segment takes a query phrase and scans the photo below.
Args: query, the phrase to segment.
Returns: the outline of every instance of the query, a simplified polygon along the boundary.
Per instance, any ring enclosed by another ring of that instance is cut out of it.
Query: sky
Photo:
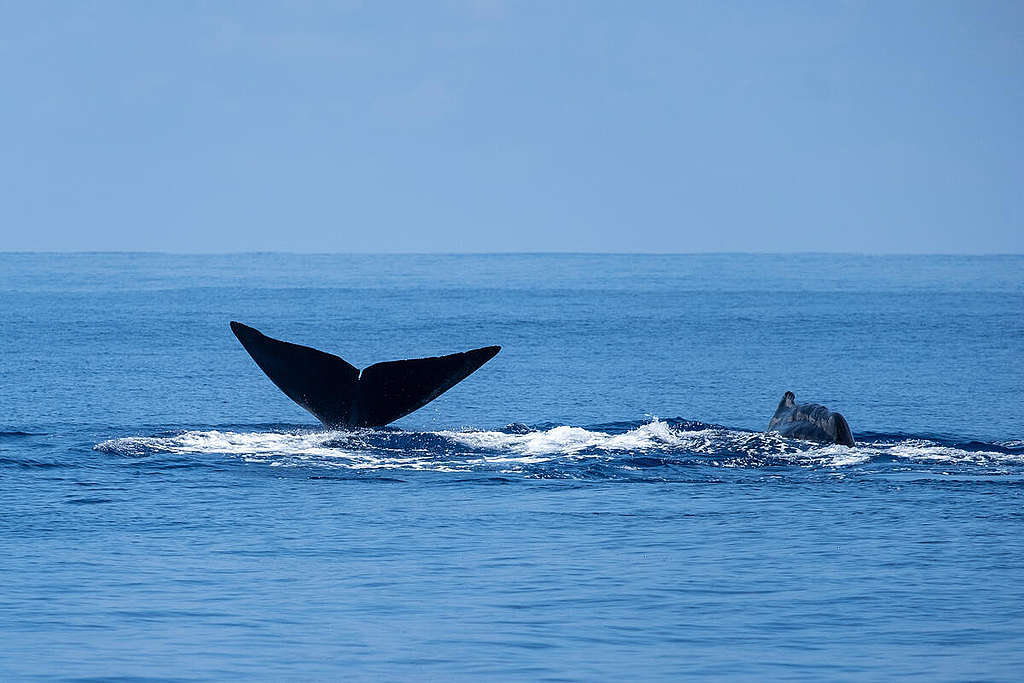
[[[1024,253],[1024,134],[1024,4],[1018,1],[736,2],[469,1],[191,2],[0,0],[0,251],[339,252],[727,252]]]

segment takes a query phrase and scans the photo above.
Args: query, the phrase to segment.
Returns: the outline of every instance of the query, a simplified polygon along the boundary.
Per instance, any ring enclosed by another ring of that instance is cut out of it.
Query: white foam
[[[1024,464],[1024,454],[1009,454],[991,451],[969,451],[918,438],[896,442],[863,442],[854,447],[810,444],[783,438],[779,435],[714,428],[693,431],[674,428],[658,418],[620,434],[564,425],[520,434],[497,431],[449,430],[422,434],[394,431],[310,431],[280,432],[186,431],[172,436],[120,438],[96,444],[95,450],[129,455],[170,454],[193,455],[229,455],[274,466],[325,465],[356,469],[428,470],[447,472],[461,472],[483,469],[513,472],[552,461],[579,462],[585,460],[614,461],[622,467],[630,467],[629,457],[649,454],[692,463],[694,456],[709,456],[701,464],[726,467],[755,467],[765,464],[787,463],[796,466],[841,468],[859,465],[879,456],[920,463],[977,464]],[[440,448],[408,447],[402,443],[423,436],[439,438],[449,445]]]
[[[887,455],[914,461],[939,462],[954,464],[970,463],[975,464],[1000,463],[1019,463],[1024,462],[1024,454],[1009,454],[991,451],[969,451],[947,446],[924,440],[910,440],[896,444],[889,445],[885,451]]]
[[[161,437],[130,437],[105,441],[95,446],[96,450],[129,454],[160,453],[182,454],[293,455],[314,455],[329,456],[337,454],[339,450],[336,446],[326,446],[327,443],[343,442],[350,434],[342,432],[302,432],[294,433],[262,432],[254,433],[211,431],[186,431],[173,436]]]
[[[685,432],[674,431],[665,423],[655,419],[653,421],[621,434],[612,434],[569,426],[560,426],[547,430],[519,434],[491,431],[442,431],[437,434],[469,448],[529,455],[574,455],[586,450],[609,451],[645,451],[683,446]]]
[[[238,432],[210,431],[187,431],[173,436],[153,437],[129,437],[104,441],[94,446],[94,450],[125,455],[171,454],[192,455],[236,455],[248,462],[265,463],[275,467],[315,464],[336,466],[351,469],[429,470],[445,472],[470,471],[486,464],[503,463],[519,466],[541,461],[536,458],[473,457],[451,462],[424,449],[401,449],[373,446],[367,443],[367,437],[374,436],[372,431],[340,432],[336,431],[314,432]]]
[[[779,455],[783,459],[789,461],[796,465],[805,466],[846,467],[862,464],[869,461],[875,454],[861,448],[831,444],[824,446],[817,446],[805,451],[798,451]]]
[[[816,464],[827,464],[838,467],[861,464],[877,457],[886,457],[911,463],[938,463],[954,465],[963,464],[988,465],[1024,464],[1024,454],[1008,454],[1000,452],[980,450],[966,450],[924,439],[908,439],[897,443],[875,442],[861,442],[851,448],[835,445],[818,447],[795,455],[796,460],[805,459]]]

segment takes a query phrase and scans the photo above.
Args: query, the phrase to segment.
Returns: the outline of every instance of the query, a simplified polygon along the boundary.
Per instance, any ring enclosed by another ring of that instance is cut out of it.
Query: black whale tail
[[[361,371],[339,357],[313,348],[271,338],[251,327],[232,321],[231,329],[255,362],[287,396],[311,413],[328,428],[349,428],[383,426],[422,407],[467,377],[498,353],[501,346],[492,346],[444,356],[377,363]]]

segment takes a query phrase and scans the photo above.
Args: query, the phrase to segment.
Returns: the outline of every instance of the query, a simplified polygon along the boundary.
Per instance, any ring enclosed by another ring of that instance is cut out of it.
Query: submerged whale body
[[[767,432],[776,432],[785,437],[850,446],[854,446],[854,440],[848,423],[840,413],[829,411],[826,407],[816,404],[796,404],[794,393],[787,391],[781,400],[768,426]]]
[[[231,329],[252,358],[278,388],[329,428],[351,428],[383,426],[422,407],[467,377],[500,351],[501,346],[491,346],[445,356],[375,363],[361,371],[339,357],[313,348],[271,338],[251,327],[232,321]]]

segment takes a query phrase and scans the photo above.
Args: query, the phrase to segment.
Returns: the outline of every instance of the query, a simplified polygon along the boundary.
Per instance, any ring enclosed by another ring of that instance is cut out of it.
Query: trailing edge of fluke
[[[252,358],[278,388],[329,428],[351,428],[383,426],[422,407],[470,375],[499,352],[501,346],[491,346],[445,356],[375,363],[361,371],[339,357],[313,348],[271,338],[251,327],[232,321],[231,329]]]

